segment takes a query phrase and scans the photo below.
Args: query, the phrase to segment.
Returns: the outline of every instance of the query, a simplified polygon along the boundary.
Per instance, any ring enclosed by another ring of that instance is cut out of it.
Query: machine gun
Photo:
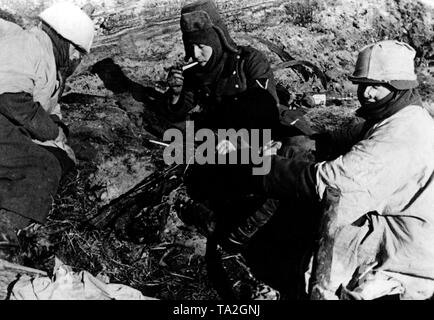
[[[99,209],[98,212],[87,221],[90,226],[97,229],[114,228],[118,237],[136,243],[143,243],[153,241],[158,237],[161,230],[158,227],[164,226],[164,221],[160,221],[168,215],[157,212],[161,209],[168,208],[167,203],[164,198],[169,196],[170,193],[181,186],[185,179],[189,168],[189,164],[179,164],[175,163],[161,170],[157,170],[147,176],[140,182],[125,193],[114,199]],[[180,188],[180,191],[176,193],[174,201],[172,203],[178,210],[188,206],[189,214],[180,218],[186,222],[196,226],[203,235],[207,236],[213,232],[214,228],[213,212],[204,205],[191,199],[188,195],[186,191]],[[169,145],[159,141],[148,139],[147,142],[167,147]]]
[[[149,175],[128,191],[104,206],[99,210],[97,214],[92,217],[88,222],[93,226],[100,229],[110,226],[122,215],[127,215],[129,216],[141,210],[142,208],[159,204],[163,196],[168,194],[180,184],[185,169],[185,165],[178,164],[174,164],[161,171],[155,171]]]

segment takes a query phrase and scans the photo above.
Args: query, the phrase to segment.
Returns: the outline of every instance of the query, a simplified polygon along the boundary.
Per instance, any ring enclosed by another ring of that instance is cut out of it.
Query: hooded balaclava
[[[219,62],[224,51],[237,52],[237,45],[230,36],[226,27],[218,12],[218,10],[215,4],[212,0],[200,0],[184,6],[181,10],[181,18],[180,22],[184,45],[186,54],[185,59],[187,62],[193,55],[192,48],[192,44],[204,44],[213,47],[213,54],[205,67],[208,69],[213,69],[218,62]]]

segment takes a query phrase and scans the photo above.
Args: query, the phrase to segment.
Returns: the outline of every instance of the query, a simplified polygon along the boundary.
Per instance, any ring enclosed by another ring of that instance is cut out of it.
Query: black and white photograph
[[[325,300],[434,300],[434,0],[17,0],[0,0],[0,300],[141,300],[158,306],[162,317],[263,319],[269,309],[286,301]]]

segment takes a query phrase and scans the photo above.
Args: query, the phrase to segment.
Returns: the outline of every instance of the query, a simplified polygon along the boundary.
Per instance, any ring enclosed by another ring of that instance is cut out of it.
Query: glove
[[[182,72],[183,71],[179,69],[175,67],[171,68],[168,74],[167,81],[168,85],[170,89],[174,95],[178,95],[181,93],[183,85],[184,79]]]
[[[235,146],[228,140],[223,140],[219,143],[218,144],[216,148],[219,155],[225,155],[229,153],[237,150]]]

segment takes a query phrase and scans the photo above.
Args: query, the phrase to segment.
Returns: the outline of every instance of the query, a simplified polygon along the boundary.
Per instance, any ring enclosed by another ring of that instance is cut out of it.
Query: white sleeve
[[[326,187],[329,186],[339,190],[341,194],[341,204],[349,214],[346,216],[347,222],[351,223],[368,212],[379,210],[385,201],[393,192],[394,186],[399,184],[398,177],[401,165],[405,166],[406,161],[396,161],[396,159],[403,159],[409,156],[404,154],[403,148],[400,148],[386,139],[380,133],[379,137],[374,135],[364,139],[352,147],[349,152],[331,161],[320,162],[316,166],[317,193],[322,199]]]

